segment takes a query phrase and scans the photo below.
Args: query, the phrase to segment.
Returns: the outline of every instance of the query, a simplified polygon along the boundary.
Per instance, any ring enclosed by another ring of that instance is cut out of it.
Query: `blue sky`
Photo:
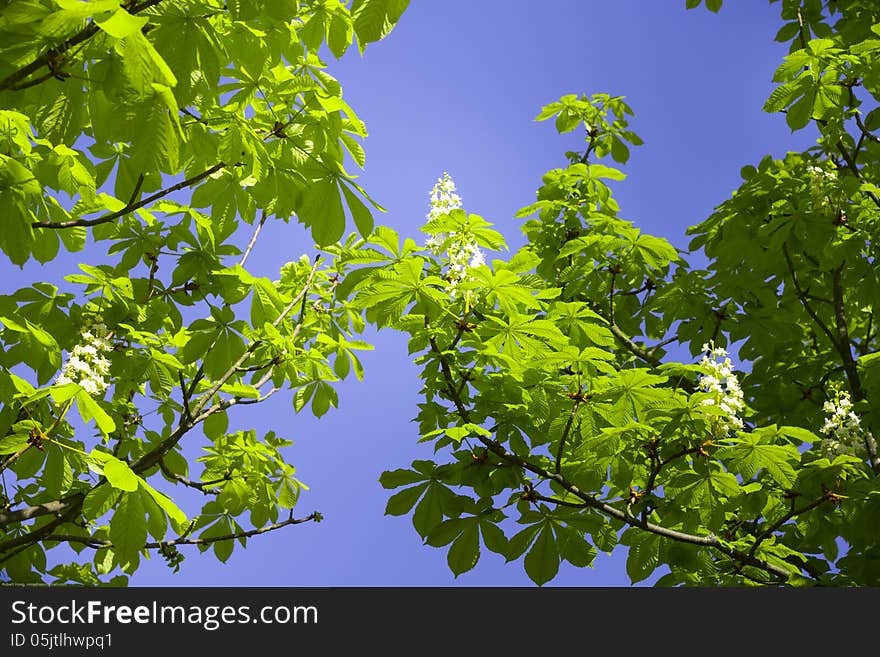
[[[636,114],[630,125],[644,140],[624,168],[629,177],[614,187],[623,217],[685,249],[685,228],[702,220],[738,186],[741,166],[808,146],[807,135],[792,136],[782,116],[765,115],[760,108],[772,88],[771,77],[788,48],[772,41],[780,25],[779,7],[760,0],[726,3],[720,14],[684,9],[684,0],[546,0],[413,0],[395,32],[360,58],[354,50],[338,62],[328,59],[329,71],[341,81],[345,97],[368,126],[367,167],[359,182],[389,211],[376,220],[420,241],[430,188],[445,170],[453,177],[466,209],[494,223],[515,250],[522,242],[515,210],[532,202],[544,171],[565,164],[564,151],[580,146],[580,133],[558,136],[551,122],[533,122],[541,107],[568,93],[624,95]],[[340,385],[340,407],[318,421],[305,414],[294,415],[289,396],[277,395],[265,404],[230,414],[230,429],[255,427],[260,435],[269,429],[295,441],[288,458],[311,489],[300,498],[299,516],[319,509],[325,522],[288,528],[250,540],[247,550],[237,549],[225,565],[191,547],[182,549],[187,558],[175,576],[156,555],[132,578],[131,585],[324,586],[531,586],[521,566],[485,551],[475,569],[455,579],[446,566],[446,550],[423,546],[408,517],[384,517],[387,496],[377,482],[382,470],[406,467],[415,458],[431,458],[431,448],[415,443],[420,381],[407,355],[405,336],[385,331],[367,336],[377,348],[363,355],[365,381]],[[276,278],[281,264],[313,250],[303,229],[280,223],[268,225],[249,262],[256,274]],[[562,565],[554,586],[629,586],[623,551],[600,556],[592,570]],[[27,267],[28,276],[39,275],[39,268]]]

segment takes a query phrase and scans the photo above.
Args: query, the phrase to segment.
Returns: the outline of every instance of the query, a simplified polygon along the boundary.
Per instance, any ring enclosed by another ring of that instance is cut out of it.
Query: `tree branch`
[[[783,516],[755,537],[755,542],[749,550],[749,555],[754,555],[762,542],[768,539],[786,523],[797,516],[809,511],[832,499],[828,494],[827,494],[797,510],[793,502],[790,511]]]
[[[578,411],[581,401],[578,397],[572,408],[561,436],[555,463],[555,472],[558,474],[561,470],[561,465],[564,448],[573,423]]]
[[[862,387],[855,360],[853,358],[845,311],[842,282],[841,281],[844,262],[833,273],[832,287],[833,291],[837,345],[851,389],[855,401],[859,401],[865,397]]]
[[[196,184],[227,165],[221,161],[204,172],[155,193],[135,203],[130,202],[120,210],[92,219],[80,219],[60,222],[42,221],[34,222],[30,225],[34,228],[63,229],[80,226],[88,227],[107,223],[137,210],[176,191]]]
[[[172,472],[164,461],[164,459],[160,459],[158,463],[162,472],[166,477],[175,481],[185,486],[193,488],[205,494],[219,494],[220,490],[212,487],[230,480],[233,477],[229,476],[206,482],[198,482],[190,480],[182,476]]]
[[[864,176],[858,167],[855,160],[852,155],[850,155],[842,143],[838,142],[837,145],[838,150],[847,164],[847,166],[858,179],[866,183]],[[862,192],[870,198],[879,209],[880,207],[880,198],[877,194],[870,190]]]
[[[289,526],[301,524],[312,521],[319,522],[323,516],[318,512],[314,512],[303,518],[290,518],[286,520],[261,527],[256,529],[228,534],[220,536],[203,538],[191,538],[182,537],[168,541],[148,542],[144,544],[143,549],[159,549],[166,547],[181,545],[207,545],[222,541],[246,538],[270,532]],[[80,543],[94,549],[113,547],[112,541],[92,537],[62,534],[50,534],[43,539],[46,540],[65,542]]]
[[[85,496],[83,493],[78,493],[70,497],[33,506],[25,507],[19,510],[0,512],[0,527],[4,527],[11,524],[19,523],[44,515],[62,513],[76,504],[81,503]]]
[[[837,341],[834,334],[818,315],[809,303],[805,292],[801,287],[797,277],[793,263],[788,249],[787,242],[783,242],[782,247],[783,254],[787,264],[797,296],[801,303],[807,313],[816,324],[826,335],[834,346],[837,346]]]
[[[244,266],[250,254],[253,249],[265,222],[267,218],[267,213],[265,209],[261,213],[260,219],[247,246],[245,251],[240,260],[238,265]]]
[[[77,45],[86,41],[99,32],[101,28],[93,22],[86,27],[59,45],[49,49],[34,60],[0,81],[0,91],[7,89],[14,90],[26,88],[35,85],[34,81],[18,83],[45,66],[50,68],[50,75],[40,77],[39,82],[49,79],[56,73],[54,68],[59,57]],[[127,8],[128,13],[133,15],[159,4],[163,0],[147,0]]]

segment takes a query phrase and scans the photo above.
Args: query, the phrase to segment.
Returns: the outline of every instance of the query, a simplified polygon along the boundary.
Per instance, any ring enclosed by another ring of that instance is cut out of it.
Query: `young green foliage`
[[[290,390],[295,413],[311,399],[311,411],[320,416],[338,403],[334,383],[350,375],[364,376],[356,351],[372,347],[356,338],[365,322],[334,290],[342,270],[333,261],[306,257],[284,264],[277,280],[253,276],[247,269],[249,255],[266,221],[297,221],[319,245],[335,242],[349,226],[368,236],[377,205],[344,167],[346,156],[363,168],[366,127],[343,97],[341,84],[328,73],[322,50],[341,58],[354,43],[360,51],[389,34],[408,4],[407,0],[303,1],[285,2],[193,0],[96,1],[41,0],[1,4],[0,22],[0,248],[12,264],[53,263],[62,250],[81,253],[80,269],[65,275],[65,291],[46,281],[0,296],[0,474],[0,580],[124,584],[150,550],[158,550],[176,571],[184,558],[176,546],[197,545],[224,561],[251,536],[322,517],[298,512],[299,494],[306,489],[284,452],[291,442],[272,433],[228,430],[233,406],[261,403],[279,391]],[[203,494],[205,503],[182,511],[179,493],[183,486]],[[193,430],[201,427],[208,444],[200,450]]]
[[[447,549],[449,567],[457,577],[475,566],[484,547],[512,561],[521,559],[526,573],[538,586],[554,579],[562,561],[589,567],[598,552],[628,546],[627,571],[634,584],[652,577],[660,585],[878,585],[876,534],[879,461],[874,436],[880,428],[876,317],[880,286],[876,274],[880,181],[880,121],[873,107],[880,98],[877,61],[880,14],[877,3],[784,0],[782,18],[797,21],[798,29],[783,29],[778,38],[792,41],[791,52],[773,78],[779,84],[764,109],[782,113],[793,130],[814,121],[821,135],[814,149],[742,168],[743,185],[706,220],[690,229],[690,253],[702,252],[710,264],[697,270],[665,239],[644,234],[621,214],[608,182],[624,180],[624,172],[596,161],[607,156],[624,165],[640,139],[627,126],[630,108],[621,97],[568,95],[544,107],[536,119],[553,120],[559,133],[584,129],[585,149],[567,154],[568,164],[546,173],[535,202],[517,213],[529,243],[506,260],[486,258],[480,249],[502,249],[503,241],[479,217],[465,213],[448,175],[434,188],[424,247],[387,232],[330,252],[357,267],[340,285],[376,325],[404,331],[421,372],[424,399],[416,419],[421,442],[432,442],[437,459],[383,474],[383,487],[400,490],[389,499],[387,514],[412,516],[413,525],[428,545]],[[357,257],[364,247],[376,256],[369,264]]]

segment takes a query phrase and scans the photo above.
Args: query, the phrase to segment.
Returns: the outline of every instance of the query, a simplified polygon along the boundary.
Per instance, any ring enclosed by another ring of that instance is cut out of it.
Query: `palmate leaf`
[[[718,528],[723,520],[723,510],[728,499],[737,495],[741,492],[740,484],[733,474],[704,467],[702,472],[695,471],[683,472],[673,478],[665,488],[666,494],[678,504],[685,508],[696,509],[704,526],[711,528]]]
[[[581,533],[569,527],[556,526],[556,536],[559,547],[560,558],[565,560],[577,567],[582,568],[591,566],[598,554],[596,548],[588,543]]]
[[[718,450],[717,457],[726,463],[731,470],[751,479],[761,470],[765,470],[782,488],[789,489],[793,487],[796,479],[795,466],[800,462],[800,454],[795,446],[771,444],[766,434],[773,432],[776,426],[758,429],[752,432],[738,434],[734,445]]]
[[[638,237],[632,245],[633,251],[632,255],[645,263],[650,270],[661,270],[667,267],[671,263],[681,262],[681,259],[676,248],[666,240],[661,238],[642,233],[639,233]]]
[[[527,309],[538,309],[542,307],[542,303],[534,295],[534,290],[522,284],[521,278],[511,271],[503,270],[494,272],[486,268],[480,268],[474,271],[472,275],[478,288],[485,293],[488,304],[493,304],[497,302],[504,313],[511,317],[516,315],[518,305]]]
[[[600,400],[612,400],[615,406],[625,410],[629,414],[639,416],[647,409],[672,407],[675,403],[675,392],[669,388],[657,387],[666,381],[666,377],[649,373],[647,369],[627,369],[621,371],[615,376],[609,379],[598,392],[596,398]]]
[[[567,343],[566,337],[552,321],[541,319],[534,319],[525,315],[514,315],[508,322],[492,316],[486,317],[491,323],[492,330],[499,332],[487,341],[488,344],[513,356],[518,357],[524,354],[533,355],[548,349],[548,345],[563,346]]]

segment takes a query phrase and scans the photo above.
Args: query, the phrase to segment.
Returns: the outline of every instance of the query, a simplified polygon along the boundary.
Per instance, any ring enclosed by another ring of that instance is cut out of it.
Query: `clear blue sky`
[[[393,35],[370,48],[362,59],[353,51],[328,69],[341,81],[346,98],[368,125],[367,167],[359,182],[389,211],[376,219],[419,241],[431,186],[445,170],[453,176],[466,209],[494,223],[513,248],[523,243],[514,211],[531,202],[545,170],[564,164],[564,152],[579,145],[580,133],[559,137],[552,124],[532,121],[542,106],[567,93],[624,95],[636,114],[631,126],[645,141],[624,168],[630,177],[614,187],[623,217],[686,248],[685,228],[702,220],[738,186],[740,168],[770,153],[777,156],[806,147],[805,136],[792,136],[782,117],[763,114],[760,107],[772,88],[771,76],[787,49],[772,40],[780,25],[779,6],[760,0],[726,3],[720,14],[684,9],[684,0],[413,0]],[[232,412],[230,429],[255,427],[260,434],[271,429],[295,441],[288,458],[311,489],[301,497],[299,516],[319,509],[325,522],[292,527],[253,539],[224,565],[190,547],[181,548],[188,558],[175,576],[156,555],[131,579],[131,585],[330,586],[531,586],[521,566],[484,551],[478,567],[455,580],[446,565],[446,550],[423,546],[408,517],[383,516],[388,493],[377,484],[382,470],[407,466],[415,458],[432,458],[431,448],[417,444],[416,416],[420,384],[402,335],[384,332],[370,337],[377,349],[364,355],[365,382],[340,385],[340,407],[320,420],[293,414],[290,397],[279,394],[264,405]],[[249,263],[259,275],[277,278],[280,265],[312,249],[298,225],[268,225]],[[576,569],[564,563],[552,586],[629,586],[622,549],[610,557],[601,554],[593,569]]]

